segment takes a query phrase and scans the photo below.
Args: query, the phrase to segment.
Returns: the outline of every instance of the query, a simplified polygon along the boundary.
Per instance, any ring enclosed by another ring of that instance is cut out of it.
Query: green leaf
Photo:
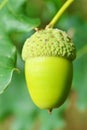
[[[36,18],[33,19],[29,18],[25,15],[20,15],[24,13],[22,13],[19,11],[18,12],[17,14],[17,10],[20,10],[21,10],[22,6],[24,2],[24,0],[20,0],[19,4],[16,4],[17,8],[17,9],[13,7],[15,7],[15,3],[18,3],[12,0],[10,1],[2,1],[1,4],[2,5],[0,9],[0,94],[3,93],[3,92],[7,87],[11,81],[13,72],[15,68],[16,60],[16,49],[12,43],[11,40],[8,35],[10,34],[8,33],[15,32],[28,32],[32,30],[32,29],[36,27],[40,24],[40,20]]]
[[[6,33],[15,31],[18,32],[28,32],[35,28],[36,27],[40,25],[40,20],[37,18],[31,18],[27,16],[27,15],[20,12],[15,11],[18,9],[14,9],[13,7],[14,6],[16,5],[14,4],[18,2],[15,2],[11,0],[12,1],[9,1],[5,4],[3,8],[1,8],[0,13],[0,21],[2,25],[5,29],[5,30],[8,32]],[[22,4],[21,2],[17,8],[21,8]],[[11,2],[14,3],[13,6],[12,5],[11,7]],[[25,1],[20,1],[23,2]]]
[[[16,48],[15,47],[11,42],[9,38],[6,34],[6,33],[3,32],[3,28],[2,30],[0,26],[0,94],[3,93],[3,92],[7,87],[11,81],[13,72],[15,68],[16,60]]]
[[[23,5],[26,1],[24,0],[20,0],[16,1],[14,0],[10,0],[8,1],[8,5],[10,5],[13,9],[14,10],[17,12],[19,12],[21,9]]]

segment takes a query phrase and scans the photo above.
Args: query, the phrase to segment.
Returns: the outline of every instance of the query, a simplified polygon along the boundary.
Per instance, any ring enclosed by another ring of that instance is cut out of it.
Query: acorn
[[[73,75],[73,66],[72,61],[75,59],[76,55],[76,50],[75,46],[66,32],[63,31],[58,29],[48,28],[46,29],[38,30],[29,38],[25,41],[22,52],[22,57],[25,62],[25,75],[28,88],[30,95],[33,101],[39,108],[44,109],[48,109],[50,113],[53,110],[51,109],[57,108],[63,104],[67,97],[69,93],[71,87]]]

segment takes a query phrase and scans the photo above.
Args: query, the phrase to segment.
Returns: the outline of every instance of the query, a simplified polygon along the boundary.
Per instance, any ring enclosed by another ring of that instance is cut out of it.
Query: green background
[[[0,0],[0,95],[0,130],[87,130],[87,6],[87,0],[75,0],[73,3],[62,16],[59,21],[55,26],[55,27],[66,31],[72,38],[76,46],[77,52],[77,59],[73,62],[74,68],[74,73],[73,78],[72,89],[66,101],[60,108],[53,110],[51,115],[45,110],[41,110],[34,105],[31,99],[27,89],[24,72],[24,62],[22,61],[21,54],[22,48],[25,40],[29,37],[34,33],[34,27],[44,28],[51,20],[57,11],[64,4],[65,0],[17,0],[19,1],[13,0]]]

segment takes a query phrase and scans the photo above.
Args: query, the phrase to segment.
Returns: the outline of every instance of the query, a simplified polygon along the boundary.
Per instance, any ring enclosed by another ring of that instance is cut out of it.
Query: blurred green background
[[[0,96],[0,130],[87,130],[87,0],[75,0],[74,2],[67,10],[62,16],[58,22],[55,27],[66,31],[72,38],[76,46],[77,50],[77,57],[73,64],[74,64],[74,73],[73,78],[72,89],[68,98],[64,104],[60,108],[53,111],[51,115],[45,110],[41,110],[35,106],[31,100],[30,96],[28,92],[25,80],[24,71],[24,63],[21,58],[21,53],[23,45],[25,40],[34,33],[34,27],[44,28],[48,24],[55,14],[60,7],[64,4],[65,0],[17,0],[19,1],[13,0],[0,0],[0,93],[2,93]]]

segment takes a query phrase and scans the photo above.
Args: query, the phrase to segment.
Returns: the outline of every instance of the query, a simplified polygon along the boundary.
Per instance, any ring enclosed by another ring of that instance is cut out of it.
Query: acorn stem
[[[53,27],[59,19],[60,17],[64,12],[70,5],[74,0],[67,0],[64,4],[56,14],[51,21],[46,27],[46,29],[49,28],[53,28]]]

